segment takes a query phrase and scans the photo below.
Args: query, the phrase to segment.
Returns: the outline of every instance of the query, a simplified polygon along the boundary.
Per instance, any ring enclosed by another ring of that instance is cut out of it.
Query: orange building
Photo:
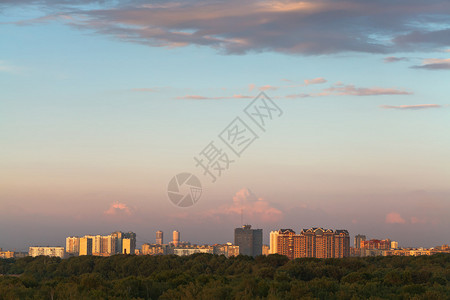
[[[287,256],[287,257],[291,259],[294,258],[294,238],[296,234],[295,233],[292,229],[281,229],[278,231],[277,242],[277,249],[276,253]]]
[[[337,258],[350,256],[350,238],[347,230],[337,230],[318,228],[311,228],[309,229],[303,229],[300,234],[296,234],[292,229],[281,229],[278,231],[277,242],[277,253],[286,256],[291,259],[306,257],[325,258]]]
[[[1,247],[0,249],[0,258],[5,258],[3,259],[11,258],[15,257],[15,252],[13,251],[3,251]]]
[[[370,239],[372,240],[362,241],[361,240],[360,248],[364,249],[368,249],[373,250],[371,249],[385,250],[389,250],[391,247],[391,241],[390,239],[380,240],[374,239]]]

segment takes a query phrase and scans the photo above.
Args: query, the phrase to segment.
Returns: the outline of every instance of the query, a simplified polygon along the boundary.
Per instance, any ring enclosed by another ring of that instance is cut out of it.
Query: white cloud
[[[19,73],[21,70],[22,69],[16,66],[12,65],[9,63],[5,61],[0,60],[0,72],[10,73],[15,74]]]

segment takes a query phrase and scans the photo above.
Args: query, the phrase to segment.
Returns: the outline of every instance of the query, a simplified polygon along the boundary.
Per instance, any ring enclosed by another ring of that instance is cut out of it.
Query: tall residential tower
[[[180,242],[180,232],[176,230],[174,231],[173,232],[173,239],[172,243],[174,246],[178,246]]]
[[[251,229],[251,225],[245,225],[241,228],[235,228],[234,244],[239,246],[239,254],[251,256],[255,257],[256,256],[262,255],[262,229]]]
[[[156,244],[158,245],[162,245],[163,243],[163,232],[161,231],[157,231],[156,234]]]

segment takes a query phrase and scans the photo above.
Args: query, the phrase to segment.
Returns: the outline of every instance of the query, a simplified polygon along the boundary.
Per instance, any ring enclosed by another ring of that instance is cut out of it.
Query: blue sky
[[[295,230],[315,226],[349,229],[350,233],[397,240],[404,246],[432,246],[448,242],[450,202],[449,118],[450,40],[445,36],[449,29],[450,6],[443,1],[389,1],[329,1],[229,2],[154,2],[132,1],[116,6],[93,1],[48,1],[0,1],[0,136],[2,143],[0,154],[0,247],[24,249],[32,244],[63,244],[65,236],[111,232],[118,229],[136,231],[142,242],[152,240],[156,230],[180,230],[184,239],[200,243],[232,241],[233,228],[240,225],[240,208],[247,211],[246,220],[265,231],[289,227]],[[262,90],[285,111],[213,185],[195,166],[193,158],[231,122]],[[169,202],[166,192],[167,183],[173,175],[183,171],[194,172],[205,187],[201,200],[189,209],[177,208]],[[207,233],[197,234],[205,226],[211,229]]]

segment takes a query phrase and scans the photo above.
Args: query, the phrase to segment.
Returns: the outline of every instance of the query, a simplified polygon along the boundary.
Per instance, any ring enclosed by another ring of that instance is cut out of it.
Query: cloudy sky
[[[313,226],[348,229],[351,235],[365,234],[370,238],[390,238],[405,246],[433,246],[450,242],[450,3],[446,1],[393,0],[219,1],[137,1],[0,0],[0,248],[25,250],[32,245],[63,245],[65,236],[109,233],[116,230],[137,232],[139,243],[154,241],[155,231],[164,230],[167,243],[172,230],[181,230],[181,239],[197,243],[233,242],[233,229],[243,222],[264,229],[266,243],[270,229],[291,228],[296,231]],[[201,180],[203,189],[201,199],[191,207],[179,208],[168,200],[167,185],[173,176],[183,172],[193,173]],[[237,116],[258,136],[238,157],[219,136]],[[195,161],[211,142],[231,161],[214,182]],[[262,91],[280,108],[259,128],[244,110]]]

